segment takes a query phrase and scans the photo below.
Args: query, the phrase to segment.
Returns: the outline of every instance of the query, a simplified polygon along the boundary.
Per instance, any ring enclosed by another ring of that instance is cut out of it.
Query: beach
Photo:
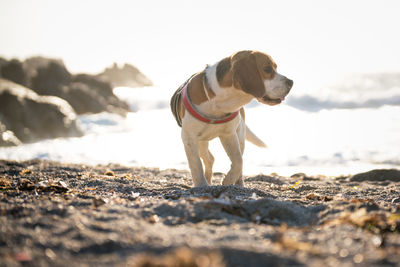
[[[400,39],[398,33],[400,1],[313,1],[180,1],[22,1],[0,1],[0,267],[29,266],[129,266],[137,267],[328,266],[400,266]],[[214,159],[212,185],[194,188],[181,132],[171,112],[171,96],[189,77],[194,77],[188,87],[188,96],[200,112],[215,119],[240,109],[240,120],[267,146],[263,149],[246,141],[241,163],[236,159],[244,180],[244,187],[221,185],[232,164],[219,139],[226,134],[217,135],[208,145]],[[201,83],[202,70],[208,70]]]
[[[193,188],[190,174],[184,170],[135,167],[128,167],[116,164],[100,165],[67,164],[41,160],[19,161],[1,160],[0,166],[0,250],[1,266],[246,266],[398,266],[400,259],[400,237],[398,233],[400,225],[400,170],[377,170],[357,175],[333,177],[320,175],[315,176],[299,173],[287,177],[276,174],[262,174],[245,177],[245,187],[219,185],[224,174],[214,173],[213,186]]]

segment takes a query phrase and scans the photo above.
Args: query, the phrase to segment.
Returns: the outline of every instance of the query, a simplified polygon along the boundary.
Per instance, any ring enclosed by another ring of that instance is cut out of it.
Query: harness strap
[[[183,103],[188,112],[194,117],[199,120],[206,123],[213,124],[218,124],[227,122],[233,120],[239,113],[239,111],[233,112],[222,118],[214,119],[216,118],[209,118],[199,112],[195,106],[192,103],[187,92],[187,86],[189,84],[185,84],[182,90],[182,95]]]

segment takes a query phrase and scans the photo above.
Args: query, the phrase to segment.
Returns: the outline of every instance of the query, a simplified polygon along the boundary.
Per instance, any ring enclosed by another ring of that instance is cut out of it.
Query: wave
[[[379,108],[386,105],[393,106],[400,106],[400,73],[374,73],[372,74],[359,74],[347,75],[338,80],[332,85],[317,89],[314,88],[313,93],[299,94],[290,95],[286,103],[295,108],[311,112],[317,112],[324,109],[330,110],[335,109],[340,109]],[[296,92],[306,91],[310,91],[301,89]]]
[[[315,97],[309,95],[297,96],[293,96],[287,99],[287,103],[288,105],[301,110],[312,112],[317,112],[324,109],[330,110],[333,109],[347,109],[370,108],[378,108],[387,105],[396,106],[400,106],[400,93],[399,95],[387,97],[377,98],[365,100],[353,101],[347,100],[347,101],[331,99],[333,100],[322,100]]]

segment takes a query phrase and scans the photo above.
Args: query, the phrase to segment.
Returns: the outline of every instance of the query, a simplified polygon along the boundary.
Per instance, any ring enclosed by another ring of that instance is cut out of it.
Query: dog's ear
[[[242,90],[247,93],[252,95],[257,98],[263,97],[265,93],[265,87],[257,66],[256,58],[252,51],[240,51],[232,56],[232,73],[233,85],[237,88]]]

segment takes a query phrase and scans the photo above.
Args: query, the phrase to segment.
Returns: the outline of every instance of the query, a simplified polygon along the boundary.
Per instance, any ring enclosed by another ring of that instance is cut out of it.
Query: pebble
[[[349,253],[347,249],[341,249],[339,252],[339,256],[343,258],[347,257],[349,254]]]
[[[380,236],[375,236],[372,238],[372,242],[375,247],[380,247],[382,243],[383,240],[382,239]]]
[[[150,223],[156,223],[160,221],[159,217],[157,217],[159,216],[155,214],[151,216],[148,218],[148,219]]]
[[[400,203],[400,197],[398,197],[393,199],[392,200],[391,202],[393,203],[391,204]]]
[[[361,254],[357,254],[353,257],[353,261],[358,264],[362,262],[364,258],[365,257]]]
[[[51,249],[47,248],[45,251],[45,255],[52,260],[54,260],[56,258],[56,254]]]

